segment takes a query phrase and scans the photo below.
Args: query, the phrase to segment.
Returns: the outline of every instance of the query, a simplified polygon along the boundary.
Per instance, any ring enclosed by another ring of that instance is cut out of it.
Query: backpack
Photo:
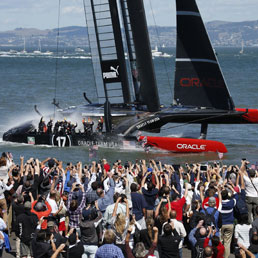
[[[201,239],[197,240],[197,242],[195,246],[195,256],[196,254],[195,258],[204,258],[204,246],[203,248],[204,243],[204,239]]]
[[[205,224],[209,226],[213,225],[216,226],[215,218],[214,216],[217,211],[218,210],[214,208],[213,212],[210,214],[208,213],[206,209],[204,209],[205,215],[206,215],[205,218]]]

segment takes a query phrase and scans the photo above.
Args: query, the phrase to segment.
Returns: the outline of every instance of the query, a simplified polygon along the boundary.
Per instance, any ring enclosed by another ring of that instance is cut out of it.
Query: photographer
[[[149,172],[146,173],[142,181],[141,186],[141,190],[147,204],[146,210],[147,214],[147,218],[149,216],[153,216],[153,212],[155,205],[155,200],[156,200],[159,189],[159,180],[156,172],[153,172],[152,168],[148,168]],[[153,183],[152,180],[153,174],[155,177],[156,187]],[[147,191],[145,188],[145,184],[146,180],[148,180],[147,185]]]
[[[246,197],[246,202],[248,210],[248,217],[249,223],[252,223],[253,219],[254,221],[256,207],[258,206],[258,177],[256,177],[256,171],[252,169],[248,169],[248,174],[247,171],[247,166],[249,163],[247,160],[243,159],[242,158],[242,162],[240,170],[243,176],[244,181],[245,185]]]
[[[125,255],[125,240],[127,231],[129,224],[129,207],[128,200],[124,197],[118,197],[118,198],[115,204],[114,210],[112,215],[111,224],[111,228],[115,234],[116,238],[116,245],[121,248],[122,251]],[[122,214],[124,213],[118,213],[117,215],[117,210],[118,206],[121,201],[125,202],[126,206],[126,215]]]
[[[51,207],[47,201],[44,200],[45,196],[39,196],[37,200],[32,203],[31,208],[31,212],[37,215],[38,219],[44,218],[43,222],[42,221],[41,229],[46,229],[47,227],[47,219],[44,219],[47,218],[49,216],[52,210],[51,211]]]
[[[79,230],[79,224],[82,211],[85,206],[86,196],[83,185],[75,183],[72,186],[71,191],[68,196],[68,201],[67,206],[69,214],[69,225],[71,228],[75,228]],[[80,202],[80,204],[78,199],[72,199],[73,193],[75,190],[77,191],[81,190],[82,194],[82,198]]]
[[[119,197],[121,197],[122,196],[118,193],[116,193],[113,195],[113,199],[114,203],[107,206],[106,210],[103,217],[103,225],[107,228],[109,228],[113,214],[114,208]],[[124,213],[122,214],[126,215],[126,206],[124,202],[121,202],[124,200],[120,200],[122,201],[118,203],[117,207],[116,214],[120,213]]]

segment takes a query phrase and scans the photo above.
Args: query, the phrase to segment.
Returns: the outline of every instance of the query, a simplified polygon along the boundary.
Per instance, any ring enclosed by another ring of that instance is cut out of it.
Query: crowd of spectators
[[[193,258],[211,257],[216,258],[229,257],[231,253],[238,257],[258,257],[258,174],[255,166],[249,164],[244,158],[239,165],[224,165],[220,162],[213,162],[209,164],[163,164],[159,161],[151,160],[139,160],[123,163],[119,160],[111,165],[106,159],[84,165],[80,162],[76,164],[69,163],[65,165],[54,158],[48,158],[42,161],[32,158],[25,161],[21,156],[19,164],[15,164],[11,153],[3,153],[0,159],[0,256],[11,249],[9,238],[11,234],[16,234],[16,257],[53,258],[57,257],[118,258],[126,257],[131,258],[158,257],[162,258],[183,257],[183,248],[188,248]]]

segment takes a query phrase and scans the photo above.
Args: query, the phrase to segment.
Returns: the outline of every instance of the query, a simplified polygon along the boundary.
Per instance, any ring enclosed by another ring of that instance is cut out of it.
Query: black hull
[[[3,134],[3,140],[5,141],[35,145],[44,145],[61,147],[82,146],[91,146],[96,145],[102,147],[112,148],[129,146],[133,147],[137,147],[138,143],[136,137],[124,137],[112,134],[107,134],[103,133],[103,134],[94,133],[91,135],[87,135],[83,133],[77,133],[69,135],[57,134],[58,135],[52,134],[42,133],[42,134],[31,132],[33,133],[24,133],[9,135]]]

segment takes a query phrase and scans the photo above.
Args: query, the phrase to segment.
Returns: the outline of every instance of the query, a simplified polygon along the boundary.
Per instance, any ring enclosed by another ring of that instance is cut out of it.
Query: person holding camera
[[[116,237],[116,245],[121,248],[122,251],[125,255],[125,240],[127,231],[129,224],[129,206],[127,198],[125,196],[123,197],[119,196],[115,204],[114,209],[112,216],[111,223],[111,228],[114,232]],[[126,214],[120,213],[117,214],[117,209],[120,202],[124,202],[126,205]]]
[[[72,228],[76,228],[79,232],[79,227],[80,219],[82,212],[83,208],[85,207],[86,197],[86,196],[83,185],[75,182],[76,183],[73,183],[71,190],[68,196],[68,200],[67,207],[69,214],[69,226]],[[80,204],[77,199],[72,199],[73,193],[74,191],[78,191],[81,190],[82,194],[82,198],[80,202]]]
[[[220,239],[216,234],[216,229],[214,229],[210,226],[208,227],[209,231],[207,238],[204,241],[204,248],[206,248],[208,246],[212,247],[212,258],[222,258],[224,257],[224,253],[225,249],[221,242],[220,243]]]
[[[256,171],[253,169],[249,169],[247,174],[247,166],[249,163],[247,160],[243,159],[242,158],[242,163],[241,165],[240,172],[243,176],[244,181],[245,185],[246,199],[246,203],[248,210],[248,217],[249,223],[252,223],[255,217],[255,212],[256,208],[258,205],[258,178],[256,175]]]
[[[238,196],[232,186],[228,184],[226,188],[228,189],[224,188],[221,193],[222,199],[222,206],[220,212],[222,216],[222,217],[221,238],[225,248],[225,252],[224,254],[225,258],[228,258],[230,254],[230,246],[234,230],[234,207],[235,207],[239,197]],[[233,194],[232,198],[229,194],[230,190]]]
[[[156,200],[159,189],[159,180],[157,174],[152,168],[148,168],[147,172],[144,177],[141,184],[141,190],[147,204],[146,210],[147,214],[147,218],[149,216],[153,216],[153,213],[155,205],[155,200]],[[152,175],[156,176],[155,177],[155,181],[156,185],[153,184],[152,180],[153,176]],[[147,190],[145,187],[145,183],[147,179]]]
[[[38,199],[33,202],[32,203],[31,208],[31,212],[37,215],[37,216],[39,220],[42,218],[44,219],[41,225],[41,229],[46,229],[47,227],[47,220],[46,218],[50,215],[52,210],[51,207],[47,201],[44,200],[45,196],[39,196]]]

